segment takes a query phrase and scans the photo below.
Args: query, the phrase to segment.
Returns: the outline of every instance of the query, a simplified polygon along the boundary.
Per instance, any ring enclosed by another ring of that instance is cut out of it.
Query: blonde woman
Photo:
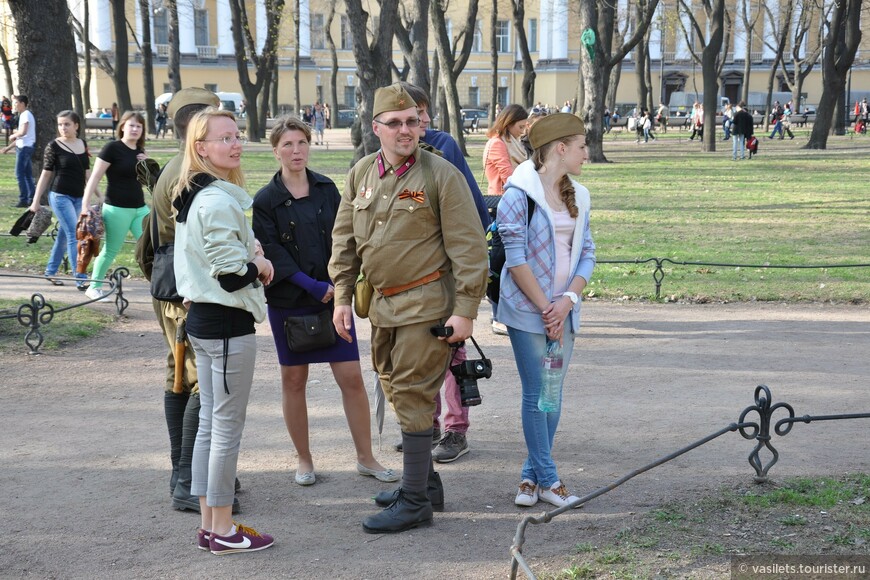
[[[589,224],[590,191],[569,176],[580,174],[582,166],[588,159],[585,125],[578,117],[567,113],[556,113],[536,122],[529,136],[534,152],[532,159],[520,165],[508,181],[503,200],[498,209],[497,221],[505,249],[506,260],[502,276],[498,317],[507,327],[521,383],[521,416],[527,451],[515,504],[531,508],[540,500],[561,508],[577,500],[560,477],[552,456],[554,439],[560,418],[560,411],[546,412],[537,408],[542,385],[541,359],[555,341],[561,344],[564,359],[562,380],[569,366],[580,321],[580,297],[591,276],[596,262],[594,245]]]
[[[252,383],[256,355],[255,322],[263,322],[266,314],[263,286],[271,281],[273,274],[271,262],[264,257],[245,216],[253,201],[242,187],[244,183],[240,167],[243,143],[232,112],[207,108],[190,120],[174,205],[178,211],[174,262],[178,291],[189,306],[186,324],[187,332],[196,355],[200,394],[200,421],[193,452],[191,495],[199,497],[202,521],[198,536],[198,548],[217,554],[256,551],[271,547],[274,538],[231,521],[238,454]]]

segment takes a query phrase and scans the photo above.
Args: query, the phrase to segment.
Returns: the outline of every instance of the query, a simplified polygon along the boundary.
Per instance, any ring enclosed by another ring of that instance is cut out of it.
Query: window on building
[[[194,9],[195,42],[196,46],[210,46],[209,34],[208,11],[203,9]]]
[[[537,44],[538,44],[538,19],[529,19],[528,26],[528,47],[530,52],[537,52],[538,50]]]
[[[344,96],[343,103],[345,108],[349,108],[356,109],[355,87],[353,86],[344,86]]]
[[[154,15],[153,24],[153,38],[155,44],[168,44],[168,11],[164,9],[165,10],[160,10]]]
[[[479,87],[468,87],[468,103],[470,107],[479,107],[480,103],[479,92]]]
[[[510,51],[510,22],[506,20],[498,20],[496,26],[496,43],[498,52],[506,53]]]
[[[481,22],[480,20],[476,20],[475,24],[472,51],[477,52],[481,52],[483,49]]]
[[[325,49],[325,43],[324,15],[312,13],[310,16],[310,40],[312,49]]]
[[[349,19],[346,15],[341,15],[341,50],[352,50],[353,46],[353,39]]]
[[[214,93],[218,93],[218,85],[215,83],[207,83],[203,85],[205,89]]]
[[[502,107],[506,107],[508,104],[508,87],[497,87],[497,103]]]
[[[172,92],[171,84],[167,82],[163,84],[163,92],[165,93]]]

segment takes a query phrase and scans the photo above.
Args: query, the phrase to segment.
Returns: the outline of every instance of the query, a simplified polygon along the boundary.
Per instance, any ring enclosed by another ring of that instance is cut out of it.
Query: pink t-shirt
[[[556,260],[555,272],[554,276],[553,297],[555,299],[566,291],[569,284],[571,251],[576,222],[576,218],[571,217],[569,211],[552,211],[556,236],[555,238]]]

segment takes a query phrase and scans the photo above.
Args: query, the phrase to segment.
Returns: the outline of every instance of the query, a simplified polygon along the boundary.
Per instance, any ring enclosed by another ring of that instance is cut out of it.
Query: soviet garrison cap
[[[373,119],[384,112],[401,111],[410,108],[416,108],[417,104],[403,87],[398,82],[394,84],[380,88],[375,91],[373,112]]]

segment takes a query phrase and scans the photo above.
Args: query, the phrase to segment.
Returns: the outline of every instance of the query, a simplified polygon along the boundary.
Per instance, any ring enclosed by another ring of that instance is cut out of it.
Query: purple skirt
[[[291,351],[287,342],[284,327],[284,321],[287,316],[317,313],[320,308],[314,307],[289,309],[267,306],[268,318],[276,347],[279,363],[283,366],[295,366],[322,363],[356,361],[360,360],[354,322],[350,331],[353,341],[349,343],[337,335],[335,344],[326,348],[299,353]]]

